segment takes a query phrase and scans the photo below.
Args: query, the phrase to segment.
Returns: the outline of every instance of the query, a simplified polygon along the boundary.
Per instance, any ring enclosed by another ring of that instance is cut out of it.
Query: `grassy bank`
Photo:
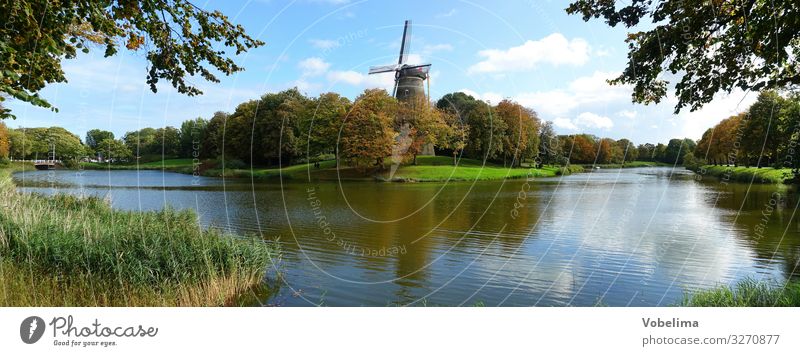
[[[276,248],[260,239],[239,237],[199,228],[196,215],[192,211],[128,212],[114,210],[104,201],[97,198],[79,198],[67,195],[48,197],[17,192],[10,178],[11,169],[1,169],[0,174],[0,194],[4,197],[0,212],[0,305],[7,306],[212,306],[231,305],[239,295],[262,287],[267,267],[278,257]]]
[[[567,167],[546,166],[540,169],[531,169],[527,167],[508,168],[494,163],[483,163],[478,160],[462,158],[455,167],[451,157],[435,156],[418,156],[416,165],[406,164],[400,166],[391,174],[391,164],[386,164],[381,172],[365,173],[349,167],[337,167],[335,160],[322,161],[317,168],[312,164],[301,164],[280,168],[249,168],[223,169],[218,166],[207,168],[204,164],[194,168],[192,159],[170,159],[161,161],[144,163],[139,165],[82,163],[84,169],[110,169],[114,170],[149,169],[162,169],[182,173],[192,174],[195,170],[203,176],[237,178],[252,178],[265,180],[282,178],[292,180],[352,180],[413,181],[420,182],[443,181],[497,180],[525,178],[529,176],[540,177],[550,177],[559,175],[583,172],[583,167],[576,165]]]
[[[724,180],[748,183],[767,183],[776,184],[783,183],[785,179],[789,178],[791,171],[789,168],[777,169],[770,167],[757,168],[755,167],[744,167],[706,165],[697,169],[695,172],[705,177],[715,177]]]
[[[652,167],[669,166],[673,165],[660,162],[648,161],[634,161],[630,162],[627,162],[623,164],[585,164],[580,166],[590,169],[596,167],[600,167],[601,169],[620,168],[635,168]]]
[[[391,167],[387,167],[386,172],[381,173],[378,177],[384,180],[428,182],[435,181],[461,181],[517,179],[531,177],[551,177],[564,174],[582,172],[583,168],[579,166],[572,166],[568,168],[552,166],[546,166],[539,169],[534,169],[527,167],[518,167],[512,168],[490,163],[484,165],[482,161],[464,158],[458,161],[458,166],[453,166],[453,161],[451,157],[428,156],[422,156],[417,158],[417,165],[402,165],[391,176]]]
[[[686,295],[680,304],[682,306],[713,307],[796,307],[800,306],[800,282],[792,282],[786,285],[761,282],[750,279],[746,279],[731,287],[727,286],[722,286],[715,288]]]

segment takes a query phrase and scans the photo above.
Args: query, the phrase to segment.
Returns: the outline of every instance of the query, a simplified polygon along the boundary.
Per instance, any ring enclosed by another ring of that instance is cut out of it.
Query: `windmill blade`
[[[398,80],[396,77],[394,87],[392,93],[392,97],[396,97],[396,95],[398,84]]]
[[[410,53],[410,48],[411,26],[411,21],[406,19],[405,23],[403,35],[401,45],[400,54],[398,64],[402,65],[402,64],[406,62],[408,58],[408,53]]]
[[[419,72],[423,73],[428,74],[429,70],[430,70],[431,64],[420,64],[422,65],[417,65],[407,66],[403,68],[404,71],[415,72]]]
[[[392,65],[376,66],[370,67],[368,75],[369,74],[373,74],[382,73],[393,72],[397,70],[399,66],[394,64]]]

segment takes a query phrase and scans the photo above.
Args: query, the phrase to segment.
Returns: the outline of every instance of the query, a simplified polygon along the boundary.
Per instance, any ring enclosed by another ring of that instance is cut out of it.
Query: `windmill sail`
[[[408,58],[408,53],[410,53],[410,48],[411,26],[411,21],[406,19],[405,23],[400,52],[398,64],[402,65],[407,62]]]
[[[383,66],[378,66],[370,67],[369,73],[367,74],[375,74],[380,73],[393,72],[399,69],[399,65],[387,65]]]
[[[420,95],[424,95],[423,81],[428,79],[431,64],[407,64],[410,52],[411,32],[412,28],[410,20],[406,20],[404,26],[403,34],[401,42],[400,52],[397,64],[392,65],[376,66],[370,67],[369,74],[377,74],[395,72],[395,81],[392,95],[399,100],[409,100]]]

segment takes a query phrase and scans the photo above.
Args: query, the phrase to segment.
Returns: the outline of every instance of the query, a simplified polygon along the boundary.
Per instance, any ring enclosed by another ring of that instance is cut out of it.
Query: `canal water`
[[[254,304],[290,306],[484,305],[489,306],[663,306],[678,303],[684,293],[750,278],[780,282],[800,274],[800,226],[796,215],[797,201],[785,186],[741,184],[699,179],[689,171],[667,167],[610,169],[561,177],[506,181],[422,183],[263,181],[200,177],[152,170],[132,171],[36,171],[15,174],[15,181],[22,191],[46,194],[62,193],[103,196],[116,208],[128,210],[154,210],[169,206],[197,211],[200,225],[245,234],[255,234],[280,243],[284,254],[279,265],[269,267],[281,271],[284,282],[277,294],[253,299]]]

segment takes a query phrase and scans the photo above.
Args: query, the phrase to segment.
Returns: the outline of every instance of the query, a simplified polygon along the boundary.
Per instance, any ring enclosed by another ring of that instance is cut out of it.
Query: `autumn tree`
[[[4,122],[0,121],[0,160],[4,160],[8,159],[10,151],[9,131],[7,127]]]
[[[417,163],[417,156],[422,153],[426,145],[431,145],[436,146],[447,139],[448,129],[444,112],[431,105],[424,96],[417,96],[417,97],[400,103],[398,107],[398,114],[394,122],[393,129],[398,133],[398,143],[407,139],[408,145],[402,150],[405,152],[398,152],[404,157],[406,161],[410,160],[415,166]]]
[[[349,99],[336,93],[330,92],[319,95],[318,97],[308,101],[310,107],[307,111],[307,116],[300,122],[298,135],[299,143],[307,153],[309,158],[313,158],[323,154],[333,154],[338,157],[336,150],[342,124],[342,120],[349,110],[352,104]]]
[[[363,170],[371,166],[382,167],[384,158],[392,154],[392,149],[397,133],[392,127],[398,111],[398,102],[384,90],[376,89],[368,89],[356,99],[350,111],[344,118],[342,134],[340,142],[342,158],[349,162],[358,168]]]
[[[51,107],[50,103],[39,96],[39,91],[49,84],[68,81],[62,68],[62,60],[76,58],[79,52],[88,53],[93,46],[101,46],[105,57],[113,56],[121,46],[132,51],[143,51],[142,55],[148,62],[147,85],[156,93],[158,81],[165,80],[183,94],[197,95],[203,92],[188,79],[196,77],[212,82],[219,82],[218,73],[229,75],[244,69],[232,60],[226,52],[229,47],[236,56],[264,43],[246,34],[242,26],[231,23],[220,11],[208,11],[193,4],[188,0],[120,1],[68,1],[22,0],[1,2],[0,10],[0,62],[4,64],[0,76],[0,91],[18,100],[44,107]],[[0,119],[14,116],[6,108],[0,111]]]
[[[536,112],[517,103],[509,100],[502,100],[494,109],[495,115],[504,122],[505,130],[501,137],[503,146],[502,151],[504,165],[508,160],[512,166],[520,166],[524,160],[533,158],[538,154],[539,146],[539,139],[538,132],[541,124]]]

